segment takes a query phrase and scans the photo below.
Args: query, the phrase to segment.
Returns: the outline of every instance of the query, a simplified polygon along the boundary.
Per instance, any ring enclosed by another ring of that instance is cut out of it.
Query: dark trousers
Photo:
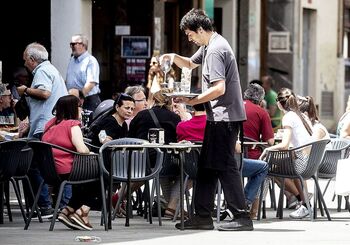
[[[239,122],[223,122],[217,123],[213,122],[207,123],[203,145],[205,149],[201,151],[196,182],[195,196],[194,201],[196,214],[202,217],[211,217],[212,211],[213,213],[215,196],[218,181],[219,179],[223,189],[228,208],[236,218],[245,217],[249,217],[247,212],[244,194],[241,174],[238,167],[239,166],[234,157],[234,146],[237,139],[239,128]],[[217,164],[219,167],[215,169],[215,162],[208,162],[208,159],[218,159],[216,156],[222,155],[227,155],[221,162]],[[232,156],[228,157],[227,154],[232,154]],[[210,155],[215,153],[215,157]]]

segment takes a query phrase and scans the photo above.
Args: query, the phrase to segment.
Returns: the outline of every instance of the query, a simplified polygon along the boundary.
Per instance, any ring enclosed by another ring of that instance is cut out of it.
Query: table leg
[[[126,218],[125,225],[127,228],[130,224],[129,223],[131,203],[131,170],[131,166],[132,150],[129,150],[127,172],[127,197],[126,214]]]
[[[185,158],[184,156],[184,152],[182,149],[180,152],[179,150],[180,164],[180,205],[181,223],[181,230],[184,230],[184,185],[183,187],[184,180],[183,176],[184,172],[184,162]]]
[[[112,214],[113,206],[112,202],[113,188],[113,171],[114,171],[113,167],[113,162],[111,162],[110,167],[110,178],[109,182],[110,182],[109,186],[108,197],[108,204],[109,204],[107,209],[108,215],[108,220],[104,222],[108,222],[108,229],[112,229]]]

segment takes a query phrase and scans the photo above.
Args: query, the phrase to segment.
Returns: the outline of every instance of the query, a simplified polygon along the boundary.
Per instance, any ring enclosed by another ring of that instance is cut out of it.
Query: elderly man
[[[16,88],[20,96],[25,95],[30,110],[29,121],[30,128],[28,136],[30,138],[34,138],[41,139],[43,134],[45,125],[53,116],[52,111],[58,99],[62,96],[67,95],[67,90],[63,78],[57,69],[52,65],[48,59],[48,53],[45,47],[38,43],[31,43],[26,48],[23,54],[24,64],[33,75],[33,80],[30,87],[23,85]],[[52,217],[53,210],[51,206],[47,185],[44,185],[38,201],[42,217]],[[42,180],[42,178],[38,169],[30,169],[29,176],[34,190],[37,190]]]
[[[87,110],[94,111],[101,102],[99,95],[100,91],[99,86],[99,76],[100,70],[98,62],[94,56],[93,56],[87,51],[88,47],[88,38],[84,35],[78,34],[72,36],[70,46],[72,50],[72,56],[68,65],[67,71],[66,82],[67,87],[70,93],[75,94],[77,89],[82,92],[85,97],[83,108]]]
[[[274,145],[274,134],[273,129],[271,125],[271,120],[269,115],[267,111],[260,106],[262,101],[264,100],[265,93],[263,87],[257,84],[249,84],[247,89],[244,92],[244,104],[246,112],[247,119],[243,124],[244,132],[244,136],[248,137],[257,141],[262,141],[266,142],[270,145]],[[256,148],[250,148],[248,151],[248,157],[252,159],[258,159],[261,154],[260,149]]]

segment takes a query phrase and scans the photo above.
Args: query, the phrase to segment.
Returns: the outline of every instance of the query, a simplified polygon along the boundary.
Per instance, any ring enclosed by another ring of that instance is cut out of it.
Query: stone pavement
[[[156,218],[153,219],[153,224],[149,224],[145,219],[137,216],[130,220],[130,227],[124,227],[125,219],[121,218],[117,218],[113,223],[113,229],[107,232],[99,225],[100,221],[100,212],[95,211],[91,213],[91,222],[94,228],[94,231],[76,231],[70,230],[57,221],[53,232],[49,232],[49,222],[40,223],[34,220],[27,231],[23,230],[24,224],[18,210],[14,210],[14,221],[9,223],[7,215],[4,218],[4,224],[0,226],[0,245],[15,244],[80,244],[74,240],[76,236],[98,236],[101,240],[100,244],[140,244],[144,245],[151,244],[157,244],[168,245],[173,244],[182,245],[189,244],[193,245],[240,244],[291,244],[295,245],[304,244],[350,244],[350,212],[343,210],[340,212],[336,212],[336,202],[332,202],[332,190],[329,190],[325,198],[331,213],[332,221],[329,221],[323,217],[319,217],[316,221],[312,222],[308,219],[298,220],[292,220],[287,216],[292,210],[284,209],[284,217],[282,220],[275,218],[275,212],[271,209],[267,209],[267,219],[259,221],[254,221],[255,230],[250,232],[220,232],[216,230],[210,231],[180,231],[174,228],[174,223],[167,219],[163,219],[163,226],[159,226]],[[310,191],[313,184],[309,184]]]

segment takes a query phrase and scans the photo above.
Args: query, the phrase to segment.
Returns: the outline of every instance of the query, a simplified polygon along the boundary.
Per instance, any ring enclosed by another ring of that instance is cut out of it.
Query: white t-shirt
[[[283,117],[282,119],[282,123],[283,127],[287,126],[292,128],[292,132],[291,143],[293,147],[297,147],[308,143],[312,141],[312,136],[309,134],[302,121],[296,113],[292,111],[288,111]],[[312,130],[312,126],[310,120],[304,116],[303,117],[310,127]]]
[[[323,130],[325,132],[325,136],[321,139],[330,139],[330,135],[329,135],[328,131],[324,125],[319,122],[316,122],[313,126],[313,130],[314,132],[318,130]]]

